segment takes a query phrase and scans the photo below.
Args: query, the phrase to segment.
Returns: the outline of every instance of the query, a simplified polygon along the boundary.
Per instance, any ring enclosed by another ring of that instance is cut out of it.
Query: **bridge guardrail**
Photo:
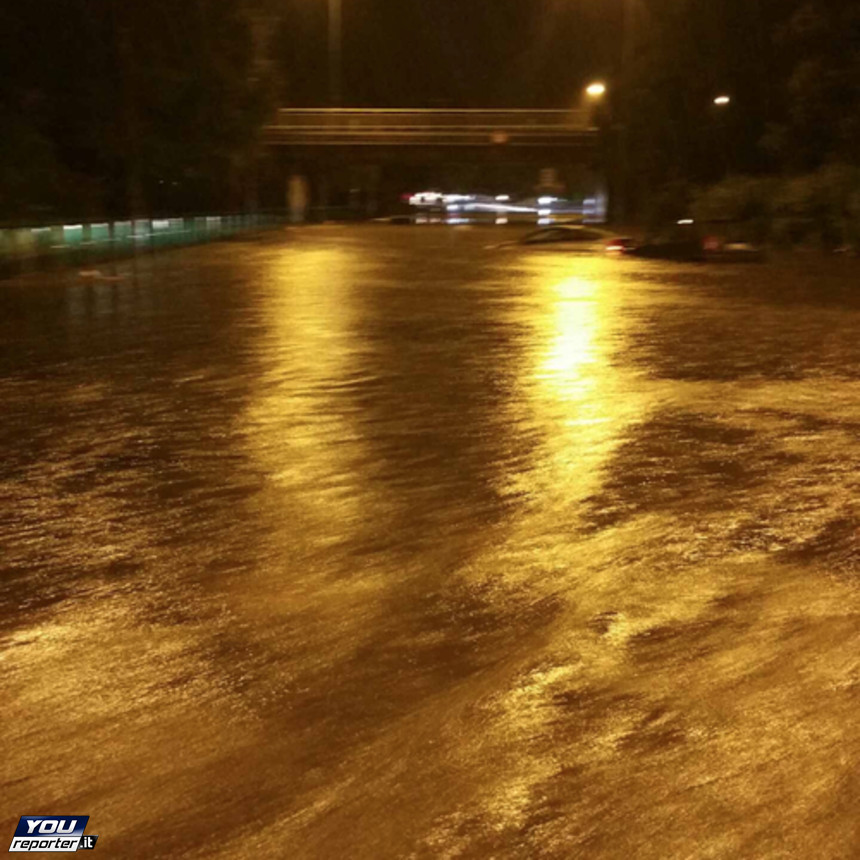
[[[314,145],[318,146],[343,144],[366,145],[476,145],[499,144],[524,145],[556,145],[589,140],[596,134],[589,112],[582,110],[472,109],[336,109],[289,108],[278,110],[276,121],[266,127],[265,135],[268,143],[286,145]]]

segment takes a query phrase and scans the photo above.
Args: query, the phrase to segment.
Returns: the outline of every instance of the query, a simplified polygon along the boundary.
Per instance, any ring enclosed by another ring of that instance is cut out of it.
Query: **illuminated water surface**
[[[846,858],[860,851],[855,823],[860,750],[857,502],[860,479],[860,307],[856,263],[791,260],[751,268],[666,265],[560,251],[492,249],[500,234],[489,229],[320,228],[292,231],[267,241],[198,248],[120,265],[118,281],[35,275],[1,285],[0,658],[3,698],[0,812],[9,837],[19,814],[89,813],[100,851],[109,857],[472,858]]]

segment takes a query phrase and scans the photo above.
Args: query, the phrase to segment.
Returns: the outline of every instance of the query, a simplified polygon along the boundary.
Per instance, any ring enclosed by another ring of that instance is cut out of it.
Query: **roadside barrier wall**
[[[131,256],[138,253],[215,241],[272,227],[284,222],[284,215],[249,214],[125,220],[17,228],[0,228],[0,275],[56,266],[82,266],[111,259]]]

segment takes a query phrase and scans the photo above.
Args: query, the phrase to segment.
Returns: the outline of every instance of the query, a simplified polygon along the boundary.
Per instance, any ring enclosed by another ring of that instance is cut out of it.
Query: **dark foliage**
[[[0,217],[36,219],[57,214],[94,215],[234,208],[242,204],[243,185],[267,103],[267,83],[255,75],[255,57],[248,9],[238,0],[116,2],[112,0],[57,0],[48,4],[5,4],[0,19],[0,116],[4,132],[0,152]]]
[[[830,162],[860,164],[860,5],[854,0],[642,0],[637,9],[632,62],[627,67],[617,107],[633,141],[630,172],[639,191],[639,204],[667,183],[694,185],[715,182],[727,174],[763,175],[813,171]],[[731,96],[731,106],[720,108],[713,104],[714,96],[724,93]]]

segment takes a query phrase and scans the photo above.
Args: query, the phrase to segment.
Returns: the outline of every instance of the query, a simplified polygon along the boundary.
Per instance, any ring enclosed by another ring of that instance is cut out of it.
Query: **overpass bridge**
[[[278,166],[280,182],[298,174],[309,179],[313,206],[325,209],[346,207],[356,215],[389,212],[403,193],[430,188],[467,191],[530,192],[542,189],[572,193],[584,186],[584,194],[593,194],[602,183],[596,178],[599,134],[588,110],[305,108],[281,108],[264,130],[263,141]]]

